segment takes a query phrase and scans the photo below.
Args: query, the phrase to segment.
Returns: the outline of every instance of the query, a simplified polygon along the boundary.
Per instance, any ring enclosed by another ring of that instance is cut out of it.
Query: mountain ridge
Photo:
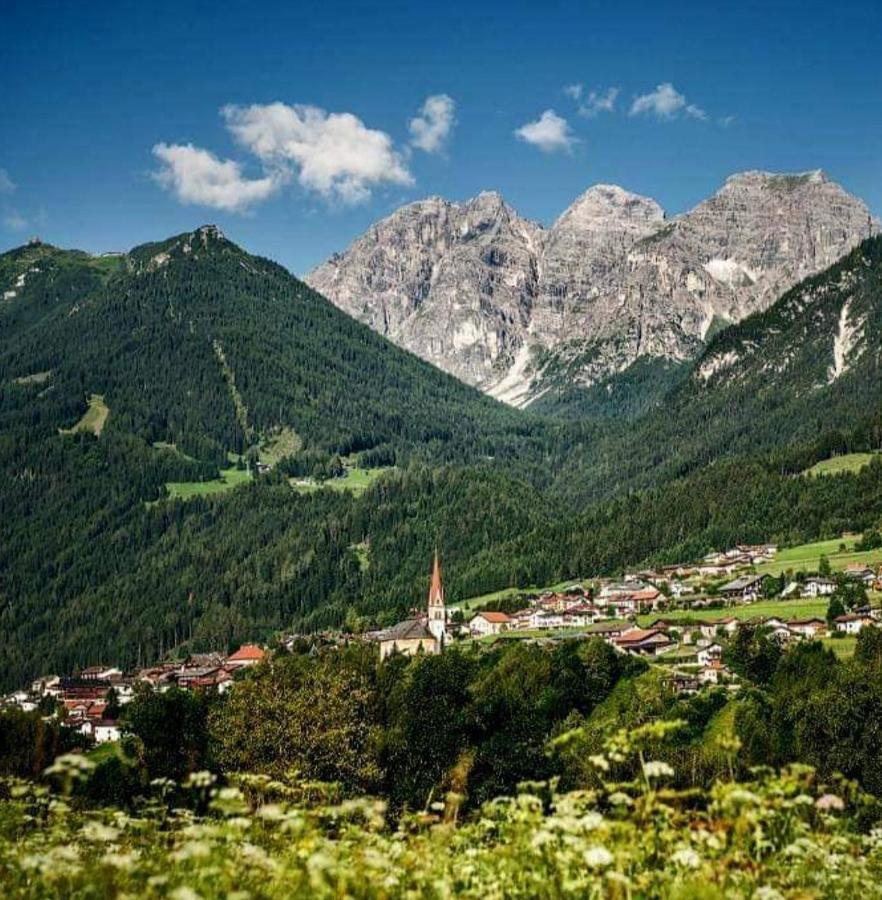
[[[818,170],[788,175],[754,170],[731,175],[713,196],[670,220],[657,202],[614,185],[589,186],[547,229],[522,218],[496,191],[459,203],[436,198],[410,203],[373,225],[349,246],[307,275],[305,280],[351,315],[448,372],[513,405],[525,406],[554,389],[589,387],[621,373],[642,357],[682,362],[696,357],[717,320],[732,322],[768,305],[794,283],[830,265],[878,227],[866,206]]]

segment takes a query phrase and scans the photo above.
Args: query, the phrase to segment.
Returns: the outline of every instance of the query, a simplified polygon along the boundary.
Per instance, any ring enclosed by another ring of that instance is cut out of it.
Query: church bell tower
[[[439,646],[443,646],[446,632],[446,614],[441,570],[438,553],[436,548],[434,559],[430,587],[428,597],[428,629],[438,642]]]

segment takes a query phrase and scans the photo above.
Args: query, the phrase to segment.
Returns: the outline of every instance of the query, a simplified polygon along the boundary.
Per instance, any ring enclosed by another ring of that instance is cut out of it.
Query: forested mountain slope
[[[864,242],[832,267],[798,284],[768,309],[718,333],[685,377],[665,396],[659,407],[632,424],[613,426],[602,439],[583,449],[571,461],[580,474],[568,473],[567,484],[578,483],[585,497],[608,496],[620,489],[657,484],[710,463],[722,457],[769,452],[793,442],[810,442],[825,434],[835,446],[837,431],[853,432],[878,411],[882,397],[882,236]],[[879,447],[882,435],[874,436],[869,445]]]
[[[86,255],[43,248],[43,255],[58,260],[71,285],[36,310],[27,292],[10,299],[15,328],[5,329],[0,350],[0,382],[5,388],[42,373],[44,393],[27,399],[28,409],[38,409],[49,394],[70,404],[69,417],[56,422],[61,428],[83,413],[89,393],[102,394],[110,410],[108,428],[137,435],[149,442],[165,441],[198,458],[222,460],[228,451],[240,452],[277,426],[291,427],[307,446],[344,453],[388,443],[404,448],[457,443],[461,455],[494,452],[493,437],[518,441],[531,424],[360,326],[279,266],[243,252],[209,225],[196,232],[133,250],[109,277],[97,277],[95,261]],[[40,248],[25,248],[0,258],[0,279],[22,253]],[[10,271],[0,288],[13,293],[21,277]]]

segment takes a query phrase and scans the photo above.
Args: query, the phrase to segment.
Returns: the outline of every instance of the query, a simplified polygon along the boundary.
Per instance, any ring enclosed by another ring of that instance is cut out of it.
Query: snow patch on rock
[[[749,286],[757,281],[758,274],[737,260],[730,258],[712,258],[703,267],[708,274],[717,281],[733,289]]]

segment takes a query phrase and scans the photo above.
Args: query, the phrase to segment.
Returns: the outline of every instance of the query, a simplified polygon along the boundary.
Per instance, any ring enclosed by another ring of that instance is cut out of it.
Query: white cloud
[[[701,120],[707,120],[707,115],[703,109],[693,104],[688,104],[685,96],[678,92],[670,82],[665,82],[657,86],[654,91],[635,98],[630,109],[630,116],[649,114],[661,119],[674,119],[682,113],[689,117]]]
[[[0,168],[0,194],[8,194],[14,192],[16,188],[16,186],[5,169]]]
[[[528,123],[515,130],[515,135],[520,139],[548,153],[559,151],[570,152],[577,140],[573,135],[567,120],[557,115],[554,110],[550,109],[543,112],[538,120]]]
[[[422,107],[418,116],[410,120],[409,125],[412,145],[428,153],[437,153],[442,150],[455,124],[455,102],[449,95],[443,94],[428,96]]]
[[[732,115],[728,115],[726,116],[722,117],[718,120],[720,127],[727,128],[731,125],[736,121],[736,116]]]
[[[602,112],[613,112],[615,108],[616,103],[620,90],[618,87],[610,87],[605,90],[591,90],[584,102],[579,105],[579,114],[586,117],[593,117]]]
[[[369,198],[373,187],[383,184],[411,185],[413,179],[401,156],[394,148],[391,138],[385,132],[367,128],[360,119],[350,113],[328,113],[316,106],[276,104],[226,107],[221,110],[228,127],[240,143],[259,158],[272,170],[288,172],[293,168],[301,185],[327,198],[356,204]]]
[[[11,231],[22,231],[28,227],[28,220],[17,210],[10,208],[4,210],[2,217],[2,222],[5,229]]]
[[[202,205],[231,212],[242,212],[252,205],[266,199],[280,187],[284,179],[280,173],[269,174],[259,179],[250,179],[243,176],[241,164],[232,160],[221,160],[209,151],[190,145],[169,145],[161,142],[153,147],[153,153],[163,165],[153,176],[161,186],[170,191],[183,203]]]
[[[581,83],[576,83],[565,86],[563,89],[563,93],[571,99],[575,101],[579,101],[583,95],[584,89],[584,85]]]

